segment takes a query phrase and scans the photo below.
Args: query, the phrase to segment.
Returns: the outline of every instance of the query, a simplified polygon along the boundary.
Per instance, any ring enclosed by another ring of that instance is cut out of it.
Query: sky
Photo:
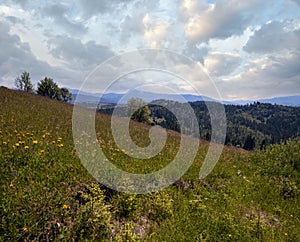
[[[300,0],[251,0],[247,1],[237,0],[127,0],[60,0],[0,0],[0,85],[13,88],[15,79],[24,71],[30,72],[32,84],[36,84],[45,77],[50,77],[61,86],[78,90],[96,69],[98,75],[110,80],[113,76],[113,71],[117,69],[130,70],[136,66],[142,67],[142,63],[149,68],[149,63],[139,62],[139,58],[135,59],[135,55],[125,55],[141,50],[150,49],[157,51],[167,51],[184,56],[175,62],[168,62],[172,67],[173,74],[155,71],[142,71],[125,75],[109,90],[119,92],[147,84],[145,89],[159,85],[180,93],[195,93],[199,89],[205,95],[207,90],[203,87],[204,77],[198,73],[200,68],[208,76],[223,100],[242,100],[294,95],[300,94]],[[101,87],[98,88],[94,79],[84,84],[84,90],[96,92],[102,91]],[[112,66],[104,71],[98,66],[108,61]],[[185,58],[192,60],[195,65],[185,63]],[[188,80],[184,81],[172,74],[183,76]],[[117,66],[124,54],[123,62]],[[165,63],[160,67],[164,71]],[[109,60],[114,60],[113,67]],[[101,77],[98,82],[105,78]]]

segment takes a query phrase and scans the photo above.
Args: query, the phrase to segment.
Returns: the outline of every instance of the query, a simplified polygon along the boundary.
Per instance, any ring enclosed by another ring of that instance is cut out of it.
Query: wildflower
[[[44,154],[45,150],[40,150],[40,154]]]
[[[39,141],[35,140],[34,139],[33,144],[38,144],[38,142]]]
[[[28,231],[28,229],[29,228],[25,227],[23,229],[24,232]]]
[[[11,182],[9,186],[9,187],[13,188],[14,186]]]
[[[64,204],[63,207],[63,209],[68,209],[70,207],[68,205]]]
[[[28,149],[29,149],[29,146],[26,146],[23,148]]]
[[[284,233],[285,236],[288,236],[288,233]]]
[[[53,144],[55,144],[55,141],[50,142]]]
[[[43,133],[42,138],[45,138],[47,136],[44,134]]]
[[[2,144],[5,145],[8,143],[4,141],[3,140]]]
[[[57,147],[61,148],[62,147],[65,145],[61,144],[57,144]]]
[[[15,146],[18,147],[19,147],[19,143],[16,143]]]

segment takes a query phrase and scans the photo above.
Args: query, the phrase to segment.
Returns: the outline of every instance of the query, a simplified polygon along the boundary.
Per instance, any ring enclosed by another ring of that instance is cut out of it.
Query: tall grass
[[[187,173],[173,185],[160,192],[142,195],[131,195],[119,193],[109,189],[100,184],[85,170],[76,154],[72,138],[72,106],[31,94],[0,88],[0,216],[0,241],[119,241],[300,241],[299,177],[300,157],[299,151],[300,143],[298,139],[285,144],[269,146],[264,152],[249,153],[242,150],[226,147],[214,171],[204,181],[197,178],[208,147],[208,142],[200,142],[199,151],[193,164]],[[116,146],[112,137],[110,127],[110,116],[97,114],[96,119],[96,128],[99,144],[109,159],[117,166],[127,171],[144,173],[157,170],[169,163],[176,154],[180,139],[177,133],[168,131],[168,141],[163,151],[153,158],[148,160],[131,159]],[[142,146],[148,145],[148,126],[139,123],[131,122],[131,134],[135,142]]]

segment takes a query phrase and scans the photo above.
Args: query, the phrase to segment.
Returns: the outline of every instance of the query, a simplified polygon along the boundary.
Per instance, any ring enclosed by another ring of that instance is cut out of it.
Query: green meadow
[[[199,171],[204,160],[209,145],[208,141],[201,141],[195,160],[186,174],[179,180],[162,191],[140,195],[131,195],[114,191],[100,184],[87,172],[77,155],[72,136],[72,105],[40,96],[0,87],[0,241],[275,241],[300,241],[300,139],[293,139],[281,144],[267,146],[265,150],[249,152],[232,147],[225,147],[219,161],[213,171],[205,179],[199,180]],[[115,143],[111,133],[110,122],[112,116],[96,113],[96,132],[99,144],[109,160],[118,167],[129,172],[148,173],[162,168],[172,161],[180,145],[180,134],[173,131],[167,131],[167,142],[163,150],[156,156],[147,160],[131,159]],[[130,132],[133,140],[143,148],[149,144],[149,126],[131,121]]]

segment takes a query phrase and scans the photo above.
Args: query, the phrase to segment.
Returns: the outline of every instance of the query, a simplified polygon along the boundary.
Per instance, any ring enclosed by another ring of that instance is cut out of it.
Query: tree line
[[[53,80],[52,78],[46,77],[38,82],[37,87],[37,89],[35,90],[31,81],[30,75],[29,73],[25,71],[19,76],[15,79],[15,85],[18,89],[29,93],[33,93],[53,99],[61,101],[68,102],[72,100],[72,93],[70,93],[68,89],[64,87],[60,88]]]

